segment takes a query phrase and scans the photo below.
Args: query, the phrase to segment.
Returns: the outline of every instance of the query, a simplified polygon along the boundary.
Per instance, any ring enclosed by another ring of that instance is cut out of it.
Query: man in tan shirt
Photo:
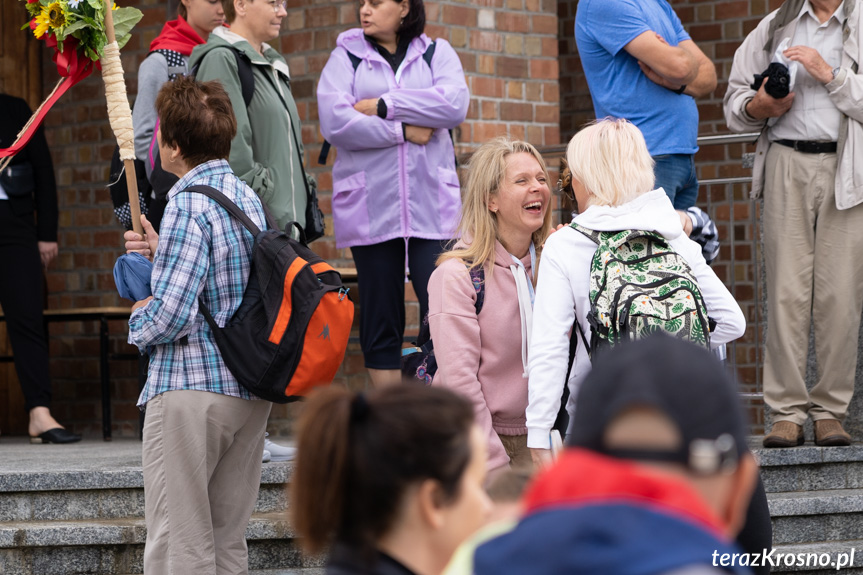
[[[764,238],[767,279],[768,325],[764,374],[764,396],[773,413],[773,429],[764,439],[764,447],[788,447],[804,443],[802,426],[808,416],[814,420],[817,445],[850,445],[851,438],[842,427],[854,389],[860,319],[863,306],[863,183],[863,163],[854,164],[853,152],[863,141],[863,78],[855,72],[863,44],[859,0],[787,0],[780,8],[767,16],[746,39],[735,55],[724,104],[728,127],[737,132],[762,130],[757,146],[752,191],[754,197],[764,196]],[[779,99],[769,96],[763,84],[756,92],[749,85],[755,75],[766,69],[782,40],[790,41],[784,55],[797,69],[791,94]],[[810,328],[814,323],[817,381],[810,391],[805,382]]]

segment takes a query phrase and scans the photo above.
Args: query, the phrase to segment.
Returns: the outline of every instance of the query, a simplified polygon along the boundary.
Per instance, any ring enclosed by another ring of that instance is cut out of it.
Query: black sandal
[[[72,433],[63,428],[55,428],[42,433],[35,437],[30,437],[31,444],[40,444],[44,443],[49,444],[59,444],[74,443],[81,440],[83,436]]]

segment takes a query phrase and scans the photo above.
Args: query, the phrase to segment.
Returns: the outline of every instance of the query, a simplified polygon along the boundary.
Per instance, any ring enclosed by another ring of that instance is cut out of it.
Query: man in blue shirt
[[[643,132],[651,155],[655,161],[656,187],[663,187],[677,210],[684,210],[695,204],[698,189],[693,156],[697,150],[698,112],[694,99],[711,93],[717,86],[715,66],[690,38],[667,0],[582,0],[578,6],[575,27],[577,45],[597,118],[609,116],[628,119]]]

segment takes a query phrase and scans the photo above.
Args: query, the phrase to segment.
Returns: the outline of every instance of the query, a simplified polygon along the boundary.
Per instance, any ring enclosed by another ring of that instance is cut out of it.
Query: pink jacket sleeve
[[[487,437],[489,458],[487,466],[490,470],[509,464],[509,458],[500,439],[492,426],[492,418],[477,376],[479,369],[481,350],[480,329],[475,308],[476,293],[465,265],[461,260],[451,259],[440,265],[432,275],[429,284],[429,323],[438,370],[431,384],[446,387],[467,398],[474,407],[476,422]]]
[[[385,120],[375,116],[369,116],[356,111],[353,107],[356,102],[353,92],[355,72],[345,49],[338,46],[332,53],[321,75],[317,90],[318,109],[321,132],[332,145],[347,150],[358,150],[390,147],[404,142],[401,122],[390,119]]]
[[[387,105],[387,118],[407,124],[431,128],[453,129],[465,120],[469,103],[469,93],[461,63],[456,53],[446,40],[437,39],[434,54],[431,63],[433,87],[420,89],[402,88],[390,91],[382,96]],[[420,60],[413,65],[426,65]]]

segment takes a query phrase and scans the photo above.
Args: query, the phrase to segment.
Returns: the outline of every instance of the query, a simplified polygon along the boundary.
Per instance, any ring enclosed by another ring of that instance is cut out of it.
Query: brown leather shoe
[[[822,419],[814,422],[815,434],[815,444],[819,446],[849,446],[851,442],[851,437],[843,428],[840,422],[834,419]]]
[[[802,445],[804,442],[804,434],[802,426],[789,421],[778,421],[774,423],[769,434],[764,437],[763,444],[764,448],[787,448]]]

